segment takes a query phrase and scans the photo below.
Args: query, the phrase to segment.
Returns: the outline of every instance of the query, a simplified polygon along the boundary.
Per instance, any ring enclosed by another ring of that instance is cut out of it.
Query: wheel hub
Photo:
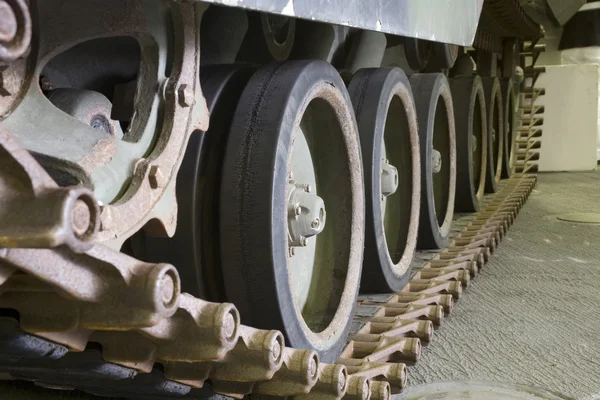
[[[399,183],[399,177],[397,168],[390,164],[387,160],[383,160],[381,168],[381,185],[382,199],[393,194],[397,191]]]
[[[441,154],[438,150],[432,149],[431,163],[432,167],[432,172],[437,174],[441,171],[442,167],[442,158]]]
[[[287,206],[288,214],[288,242],[290,247],[305,247],[307,244],[307,239],[321,233],[324,229],[326,217],[325,206],[323,199],[317,195],[311,193],[312,187],[308,184],[298,184],[291,181],[288,185],[288,192],[289,194]]]

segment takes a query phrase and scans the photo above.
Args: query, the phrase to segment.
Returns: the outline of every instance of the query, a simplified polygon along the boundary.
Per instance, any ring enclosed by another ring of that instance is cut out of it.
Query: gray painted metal
[[[471,45],[474,39],[484,0],[320,0],[203,0],[204,2],[218,4],[318,21],[393,34],[461,45]]]

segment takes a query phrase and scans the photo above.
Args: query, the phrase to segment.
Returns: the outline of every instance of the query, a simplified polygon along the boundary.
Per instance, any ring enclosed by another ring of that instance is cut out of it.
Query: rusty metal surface
[[[32,33],[32,23],[28,5],[26,0],[2,0],[0,3],[0,64],[9,63],[25,55],[29,49]]]
[[[91,189],[102,204],[97,240],[118,249],[126,238],[143,227],[157,235],[173,235],[176,222],[175,179],[190,135],[197,129],[204,130],[208,127],[208,113],[199,80],[199,30],[201,17],[207,5],[172,1],[160,3],[144,0],[121,1],[117,0],[101,1],[52,0],[33,3],[36,12],[43,16],[36,24],[37,34],[27,61],[32,71],[17,63],[8,67],[3,74],[9,94],[0,101],[5,125],[54,177],[69,177]],[[58,55],[82,42],[110,38],[115,36],[133,38],[138,41],[141,57],[132,118],[123,138],[95,129],[65,113],[50,103],[40,88],[52,89],[52,82],[40,81],[43,67]],[[172,19],[173,33],[166,32],[164,22]]]
[[[83,251],[90,248],[99,229],[99,208],[91,191],[81,187],[59,187],[31,155],[28,151],[22,148],[16,139],[0,126],[0,191],[1,195],[0,208],[0,247],[9,248],[39,248],[65,245],[76,251]]]

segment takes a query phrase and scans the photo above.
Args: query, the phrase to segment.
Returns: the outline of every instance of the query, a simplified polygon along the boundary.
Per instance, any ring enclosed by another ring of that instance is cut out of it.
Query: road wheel
[[[348,88],[354,106],[360,134],[362,154],[365,173],[366,209],[364,269],[361,280],[361,293],[382,293],[399,291],[406,285],[410,274],[410,266],[417,240],[420,200],[420,161],[417,117],[410,84],[404,72],[398,68],[360,69],[354,76]]]
[[[484,194],[486,179],[488,143],[487,119],[483,86],[480,77],[476,76],[471,77],[463,76],[452,79],[451,86],[454,108],[454,113],[456,125],[457,174],[455,212],[474,212],[479,210],[481,200]]]
[[[504,111],[501,88],[498,78],[483,78],[482,80],[486,102],[488,134],[488,159],[485,188],[486,193],[494,193],[501,178],[503,164],[504,150]]]
[[[255,73],[241,96],[232,124],[224,161],[220,214],[221,257],[227,297],[239,308],[243,323],[260,328],[282,330],[290,347],[317,350],[322,361],[333,362],[342,350],[350,325],[360,280],[364,242],[364,185],[358,131],[347,90],[337,71],[327,62],[315,60],[268,64]]]
[[[411,69],[415,71],[420,71],[426,68],[431,57],[432,51],[432,43],[428,41],[414,38],[405,38],[404,43],[405,55],[408,63]]]
[[[410,84],[413,92],[419,125],[419,136],[421,160],[421,202],[417,248],[422,249],[443,249],[447,243],[453,216],[456,186],[456,140],[454,116],[452,97],[447,79],[444,74],[437,74],[415,74],[410,77]]]
[[[508,78],[501,79],[501,91],[503,95],[504,113],[504,127],[503,142],[504,146],[503,159],[502,178],[510,178],[515,159],[515,142],[517,125],[516,127],[516,117],[515,106],[517,101],[512,79]]]

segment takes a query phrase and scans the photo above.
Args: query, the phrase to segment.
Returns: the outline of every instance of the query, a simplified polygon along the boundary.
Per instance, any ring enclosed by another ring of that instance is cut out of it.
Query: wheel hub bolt
[[[438,173],[441,171],[442,165],[442,160],[441,153],[435,149],[432,149],[431,159],[432,171],[434,173]]]
[[[82,199],[76,200],[72,210],[71,217],[71,225],[74,232],[77,237],[83,238],[89,229],[92,222],[92,215],[90,209],[86,203]]]
[[[320,233],[324,228],[326,217],[325,207],[323,199],[315,194],[310,193],[310,186],[299,184],[288,184],[288,242],[290,247],[302,247],[307,246],[307,239]],[[290,256],[294,255],[294,251],[289,251]]]
[[[388,160],[384,160],[381,165],[381,192],[382,196],[390,196],[397,191],[399,181],[397,168],[392,165],[388,163]]]

